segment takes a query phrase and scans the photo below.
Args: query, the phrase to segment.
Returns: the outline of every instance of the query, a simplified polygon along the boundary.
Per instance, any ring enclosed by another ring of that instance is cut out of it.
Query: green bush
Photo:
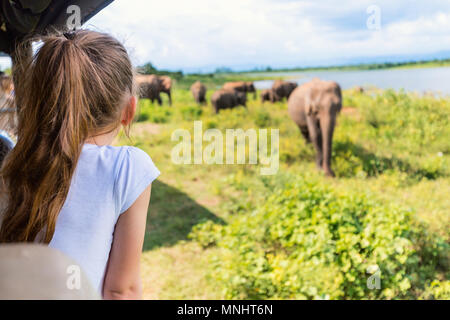
[[[443,242],[426,234],[423,228],[412,219],[412,213],[392,205],[382,204],[361,194],[340,194],[316,183],[308,183],[302,178],[297,178],[272,194],[265,202],[252,212],[233,216],[229,224],[224,226],[207,223],[195,227],[190,236],[204,246],[218,245],[222,254],[211,257],[214,267],[211,276],[224,285],[227,298],[240,299],[380,299],[413,298],[423,291],[426,283],[434,279],[436,270],[441,267],[442,256],[448,252],[448,246]],[[369,289],[367,281],[375,271],[380,278],[381,289]]]
[[[159,106],[155,104],[151,104],[149,99],[139,99],[139,106],[138,111],[136,117],[136,121],[139,122],[147,121],[155,123],[166,123],[169,121],[172,114],[170,107],[164,106]]]
[[[255,114],[255,118],[254,121],[257,126],[262,128],[266,128],[270,126],[271,120],[270,114],[266,111],[265,110],[261,110]]]
[[[420,297],[420,299],[433,299],[446,300],[450,299],[450,280],[444,281],[435,280],[428,286],[426,288],[424,292]]]
[[[182,116],[183,120],[187,121],[191,121],[198,120],[202,114],[203,112],[201,108],[199,107],[188,106],[184,106],[180,108],[180,112]]]

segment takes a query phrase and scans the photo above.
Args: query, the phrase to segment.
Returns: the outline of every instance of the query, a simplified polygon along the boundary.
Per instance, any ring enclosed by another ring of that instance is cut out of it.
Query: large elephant
[[[275,80],[272,86],[272,89],[275,95],[275,101],[281,101],[285,98],[288,99],[293,91],[298,86],[297,83],[284,81],[282,80]]]
[[[221,89],[215,92],[214,92],[211,98],[211,102],[214,108],[216,113],[218,113],[220,109],[226,109],[233,108],[239,105],[246,107],[246,93],[232,90]]]
[[[144,99],[150,99],[152,103],[156,100],[160,106],[162,104],[162,100],[160,96],[160,82],[159,78],[155,75],[137,75],[136,80],[139,91],[139,98]]]
[[[323,81],[319,79],[313,79],[312,81],[304,84],[295,89],[288,100],[288,111],[290,116],[298,126],[303,136],[307,142],[312,142],[316,151],[316,163],[319,169],[323,169],[326,175],[330,176],[334,176],[331,165],[332,139],[337,116],[341,109],[342,105],[342,95],[340,86],[336,82],[330,81]]]
[[[249,82],[240,81],[236,82],[228,82],[223,85],[223,89],[230,90],[234,90],[240,92],[249,93],[253,93],[254,99],[256,99],[256,90],[253,82]]]
[[[193,83],[190,89],[195,101],[196,101],[197,104],[205,104],[206,102],[206,92],[207,90],[205,85],[204,85],[199,81],[195,81],[197,82]]]

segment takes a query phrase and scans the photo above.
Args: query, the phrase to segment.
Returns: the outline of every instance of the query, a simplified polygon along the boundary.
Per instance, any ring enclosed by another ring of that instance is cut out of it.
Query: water
[[[284,77],[288,77],[300,84],[309,81],[315,77],[325,80],[333,80],[339,83],[343,89],[348,89],[357,86],[361,86],[365,88],[373,86],[382,89],[391,89],[398,90],[402,89],[409,91],[421,93],[432,92],[436,94],[450,95],[450,67],[437,67],[435,68],[397,69],[392,69],[360,71],[312,71],[296,72],[274,73],[268,73],[267,75]],[[263,80],[261,81],[255,81],[255,87],[259,89],[271,88],[273,80]]]

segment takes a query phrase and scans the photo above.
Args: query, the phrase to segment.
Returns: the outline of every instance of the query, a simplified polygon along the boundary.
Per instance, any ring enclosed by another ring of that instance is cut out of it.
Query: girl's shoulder
[[[95,167],[96,169],[114,173],[115,177],[115,181],[123,180],[138,179],[141,177],[150,177],[154,179],[160,174],[159,170],[157,169],[150,156],[145,152],[137,147],[129,146],[100,146],[89,144],[84,144],[83,151],[80,160],[91,167]]]
[[[91,144],[85,144],[83,148],[82,156],[86,158],[95,157],[108,162],[111,164],[119,164],[119,165],[123,162],[131,162],[137,165],[149,165],[153,164],[151,157],[145,152],[137,147],[129,146],[113,146],[107,145],[103,146],[99,146]]]
[[[125,146],[117,147],[107,146],[103,152],[106,154],[114,155],[114,167],[115,177],[114,186],[116,203],[119,209],[119,213],[122,213],[128,209],[149,184],[150,184],[160,175],[160,171],[157,168],[148,154],[142,150],[138,148],[130,146]]]
[[[140,169],[143,174],[147,171],[157,171],[156,167],[153,162],[150,156],[144,151],[136,147],[132,146],[121,146],[119,147],[113,147],[120,156],[121,161],[120,162],[121,167],[132,167],[135,169]]]

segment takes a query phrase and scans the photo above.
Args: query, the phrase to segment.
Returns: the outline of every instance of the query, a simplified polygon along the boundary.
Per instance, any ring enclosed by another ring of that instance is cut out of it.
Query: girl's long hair
[[[1,169],[0,174],[6,195],[7,203],[6,208],[0,212],[0,242],[30,242],[37,241],[49,243],[53,236],[58,215],[64,204],[83,145],[88,137],[117,129],[120,125],[120,118],[127,101],[134,94],[133,69],[125,47],[115,39],[108,35],[94,31],[81,30],[63,34],[41,37],[38,42],[33,42],[38,47],[33,55],[19,50],[30,50],[32,42],[24,43],[17,51],[13,76],[21,81],[16,81],[15,92],[18,108],[18,135],[17,144],[6,158]]]

